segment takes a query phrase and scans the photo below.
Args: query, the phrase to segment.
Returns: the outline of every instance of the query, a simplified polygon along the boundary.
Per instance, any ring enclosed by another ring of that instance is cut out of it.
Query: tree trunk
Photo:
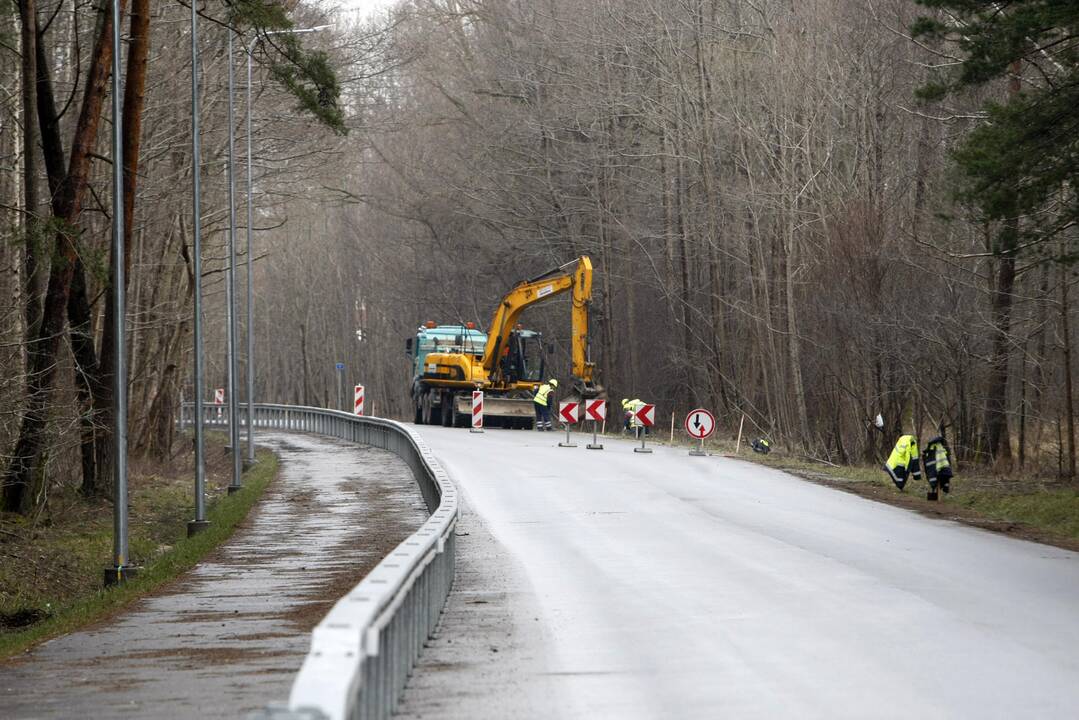
[[[149,49],[149,29],[150,15],[149,0],[133,0],[130,23],[131,40],[128,53],[122,117],[123,139],[123,176],[124,262],[125,294],[130,283],[134,228],[134,210],[138,179],[141,126],[145,94],[146,72]],[[103,480],[112,477],[114,461],[111,434],[116,425],[115,410],[113,406],[113,377],[117,363],[115,343],[116,317],[114,260],[109,269],[104,321],[101,333],[99,372],[99,392],[95,394],[94,413],[98,421],[95,460],[99,478]],[[84,494],[92,494],[92,488],[87,488],[84,477]]]
[[[24,211],[23,224],[25,247],[23,265],[23,279],[25,334],[27,343],[36,335],[41,316],[41,297],[43,289],[45,269],[40,266],[37,214],[38,210],[37,181],[37,135],[35,131],[37,107],[37,29],[35,0],[22,0],[19,4],[21,28],[21,66],[23,137],[23,195]]]
[[[1009,355],[1009,337],[1012,302],[1015,279],[1015,235],[1010,229],[1003,234],[1011,239],[1005,241],[1006,245],[1000,257],[996,285],[993,296],[992,308],[993,326],[995,333],[993,340],[992,362],[986,401],[986,428],[987,450],[995,458],[1010,460],[1011,450],[1007,419],[1007,394]]]
[[[988,451],[996,459],[1010,460],[1012,456],[1007,418],[1007,397],[1010,325],[1016,269],[1019,221],[1014,217],[1005,222],[1005,226],[1000,235],[999,264],[992,302],[992,311],[994,334],[990,377],[986,401],[986,431]],[[1010,96],[1016,96],[1020,89],[1018,77],[1022,69],[1014,62],[1011,68],[1012,77],[1008,90]]]
[[[1064,464],[1066,478],[1074,478],[1076,474],[1076,456],[1075,419],[1071,355],[1070,332],[1069,280],[1066,265],[1061,265],[1061,309],[1063,352],[1063,368],[1065,384],[1066,441],[1068,455]]]
[[[29,375],[26,406],[21,419],[19,435],[3,480],[2,499],[3,510],[25,514],[29,509],[31,479],[38,477],[48,415],[48,396],[54,382],[78,250],[76,227],[88,181],[91,160],[110,73],[112,23],[111,14],[102,8],[103,17],[92,54],[79,118],[77,122],[69,165],[54,204],[54,213],[58,228],[55,236],[52,266],[38,333],[28,345]]]

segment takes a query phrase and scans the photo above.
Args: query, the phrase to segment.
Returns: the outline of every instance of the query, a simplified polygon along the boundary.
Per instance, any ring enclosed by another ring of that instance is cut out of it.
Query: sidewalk
[[[408,467],[391,452],[309,435],[262,434],[258,442],[278,452],[282,473],[232,539],[191,572],[154,596],[142,600],[109,622],[47,642],[20,658],[0,664],[0,703],[5,718],[241,717],[271,701],[283,701],[307,651],[310,630],[333,604],[388,552],[424,522],[428,514]]]

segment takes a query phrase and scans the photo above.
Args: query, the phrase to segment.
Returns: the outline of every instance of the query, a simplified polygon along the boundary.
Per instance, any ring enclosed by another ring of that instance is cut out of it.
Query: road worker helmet
[[[621,405],[623,409],[627,409],[629,405],[629,400],[625,398],[624,397],[621,401]]]
[[[551,387],[556,388],[558,387],[558,380],[553,378],[549,380],[549,385],[550,383]]]

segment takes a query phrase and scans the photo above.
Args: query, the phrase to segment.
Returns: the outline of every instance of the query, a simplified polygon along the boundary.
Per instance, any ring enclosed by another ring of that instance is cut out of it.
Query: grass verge
[[[133,488],[129,550],[134,562],[144,564],[138,576],[125,584],[108,589],[101,587],[112,545],[111,512],[103,513],[99,506],[75,528],[67,528],[61,519],[54,523],[67,531],[39,530],[35,539],[43,559],[61,558],[68,563],[67,573],[78,572],[78,587],[56,583],[65,574],[55,567],[39,569],[46,579],[36,585],[29,575],[12,577],[18,569],[0,567],[8,576],[3,580],[24,585],[13,593],[6,593],[0,606],[37,613],[44,618],[24,628],[0,632],[0,659],[11,657],[36,644],[106,618],[193,568],[202,558],[230,537],[277,474],[277,458],[269,451],[258,452],[258,463],[243,475],[244,488],[230,496],[222,492],[223,484],[218,481],[207,510],[208,528],[194,537],[186,538],[186,521],[191,517],[188,498],[180,499],[178,483],[142,481],[141,488]]]

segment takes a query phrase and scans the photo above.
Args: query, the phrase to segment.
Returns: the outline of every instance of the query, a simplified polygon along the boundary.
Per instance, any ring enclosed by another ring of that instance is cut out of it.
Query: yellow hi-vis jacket
[[[916,438],[912,435],[903,435],[898,439],[897,443],[887,461],[886,465],[893,470],[900,468],[906,469],[910,466],[912,462],[917,463],[919,456]],[[919,465],[915,464],[914,469],[916,474],[918,473]]]
[[[639,399],[633,399],[624,405],[625,411],[631,413],[630,418],[631,425],[640,427],[641,423],[636,414],[646,403],[645,403]]]
[[[533,399],[535,403],[544,406],[548,405],[549,396],[553,389],[549,383],[543,383],[537,390]]]

